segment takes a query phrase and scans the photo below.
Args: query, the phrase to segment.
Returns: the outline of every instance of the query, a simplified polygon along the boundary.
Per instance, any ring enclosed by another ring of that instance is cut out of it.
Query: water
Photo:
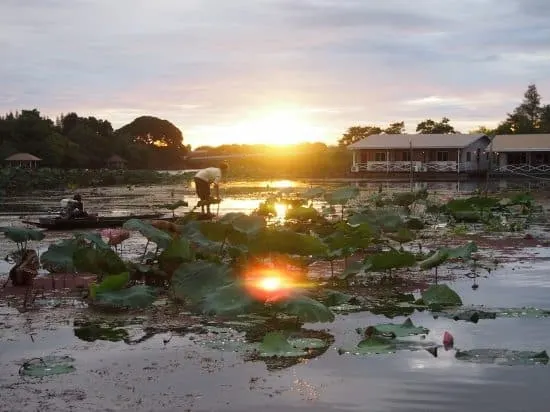
[[[195,334],[164,330],[137,345],[99,340],[88,342],[75,337],[74,319],[91,314],[89,310],[70,306],[21,314],[13,308],[0,303],[0,387],[2,411],[45,410],[60,411],[76,409],[86,410],[161,411],[256,411],[260,409],[267,411],[461,411],[547,411],[550,398],[547,381],[550,376],[550,366],[506,366],[469,363],[455,359],[453,350],[438,349],[438,358],[424,350],[399,352],[386,355],[358,356],[351,354],[339,355],[338,348],[356,344],[359,340],[356,328],[378,323],[403,322],[405,317],[388,318],[364,312],[338,316],[333,323],[303,325],[308,329],[324,330],[334,336],[335,343],[321,356],[282,370],[268,371],[263,361],[246,362],[240,354],[210,350],[198,344]],[[473,290],[469,279],[458,278],[447,283],[461,295],[464,305],[484,305],[489,308],[532,307],[550,309],[550,279],[547,247],[505,251],[507,261],[486,277],[478,279],[479,289]],[[426,339],[440,344],[443,333],[448,330],[455,337],[455,347],[464,350],[478,348],[510,349],[540,351],[550,349],[550,318],[503,318],[480,320],[477,324],[435,317],[425,312],[415,312],[411,317],[414,323],[431,329]],[[150,202],[169,202],[171,189],[193,203],[192,188],[155,188],[135,188],[131,194],[121,189],[104,189],[97,198],[90,191],[87,203],[105,212],[115,205],[119,211],[146,210]],[[18,370],[23,359],[53,354],[75,357],[76,372],[37,380],[19,377]],[[269,192],[263,183],[249,184],[250,191],[243,185],[231,185],[219,211],[251,211]],[[198,322],[179,312],[172,320],[189,325]],[[48,232],[46,241],[51,241],[70,234]],[[50,199],[36,197],[36,209],[42,208]],[[5,222],[13,223],[15,214],[4,215]],[[144,332],[138,327],[133,332],[138,339]],[[289,182],[269,185],[289,187]]]

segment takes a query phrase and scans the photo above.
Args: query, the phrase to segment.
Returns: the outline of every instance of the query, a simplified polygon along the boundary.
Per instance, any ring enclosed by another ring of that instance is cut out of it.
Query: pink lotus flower
[[[102,237],[108,238],[108,245],[117,245],[121,243],[130,237],[130,231],[123,229],[104,229],[100,232]]]
[[[443,337],[443,343],[445,350],[447,350],[453,347],[454,343],[454,338],[452,334],[446,331],[445,330]]]

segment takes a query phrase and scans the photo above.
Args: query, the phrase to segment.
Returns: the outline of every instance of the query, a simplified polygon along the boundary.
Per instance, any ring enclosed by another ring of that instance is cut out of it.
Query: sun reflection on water
[[[280,203],[276,203],[274,207],[275,208],[276,216],[279,220],[284,220],[286,216],[287,210],[287,205]]]

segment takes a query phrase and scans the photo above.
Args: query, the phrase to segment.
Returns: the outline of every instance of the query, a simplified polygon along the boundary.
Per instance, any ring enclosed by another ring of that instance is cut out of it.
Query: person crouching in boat
[[[199,198],[199,202],[201,206],[201,211],[204,215],[206,205],[206,212],[209,216],[211,213],[210,208],[210,204],[213,199],[211,197],[211,191],[210,186],[213,185],[215,193],[215,199],[219,200],[219,184],[223,175],[228,168],[228,164],[226,162],[222,162],[219,167],[208,167],[197,172],[194,178],[195,187],[197,195]]]
[[[89,216],[84,210],[82,199],[80,194],[75,194],[72,199],[63,199],[61,202],[62,207],[64,208],[62,216],[66,218],[71,219]]]

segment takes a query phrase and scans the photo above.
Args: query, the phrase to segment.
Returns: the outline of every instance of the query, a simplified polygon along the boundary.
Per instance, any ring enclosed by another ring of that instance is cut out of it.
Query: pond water
[[[321,355],[284,369],[268,370],[264,361],[247,361],[238,353],[208,349],[200,333],[176,328],[161,330],[138,343],[111,342],[104,340],[86,341],[75,336],[75,320],[91,313],[77,303],[48,308],[47,300],[40,310],[22,313],[0,300],[0,375],[1,411],[39,410],[44,411],[84,410],[89,411],[258,411],[373,411],[548,411],[550,366],[483,364],[462,361],[455,358],[455,349],[465,350],[486,348],[534,351],[550,350],[550,317],[499,317],[472,323],[416,311],[410,316],[413,323],[430,329],[425,340],[440,344],[445,330],[454,336],[454,349],[439,348],[436,357],[426,350],[403,350],[393,354],[371,355],[340,354],[339,348],[357,344],[360,339],[355,329],[379,323],[402,323],[407,317],[399,316],[392,319],[366,312],[337,315],[336,320],[328,324],[304,324],[303,329],[324,331],[334,337],[334,343]],[[547,247],[513,248],[500,253],[507,258],[496,270],[478,279],[479,289],[472,289],[472,280],[459,276],[449,276],[446,281],[462,298],[464,305],[485,306],[489,308],[513,308],[532,307],[550,310],[550,254]],[[174,190],[176,199],[183,197],[193,205],[196,201],[190,187],[136,187],[131,190],[124,188],[109,188],[82,192],[89,210],[100,213],[114,210],[118,213],[153,210],[156,205],[173,201],[170,192]],[[288,182],[236,183],[227,187],[219,214],[235,211],[249,212],[277,186],[281,189],[307,187],[313,182]],[[22,214],[42,214],[57,203],[62,193],[49,193],[2,201],[2,225],[15,223]],[[20,376],[18,372],[23,360],[47,355],[71,356],[75,359],[75,372],[39,379]],[[63,232],[48,232],[42,248],[48,243],[71,235]],[[130,254],[139,249],[141,240],[137,240],[127,248]],[[131,332],[138,338],[145,332],[137,325]],[[456,193],[456,187],[442,187],[438,190]],[[7,251],[8,243],[2,242],[2,254]],[[341,185],[341,182],[326,183],[322,186]],[[495,251],[479,250],[494,257]],[[367,190],[377,190],[377,184],[372,184]],[[175,317],[187,318],[189,314],[181,313]]]

